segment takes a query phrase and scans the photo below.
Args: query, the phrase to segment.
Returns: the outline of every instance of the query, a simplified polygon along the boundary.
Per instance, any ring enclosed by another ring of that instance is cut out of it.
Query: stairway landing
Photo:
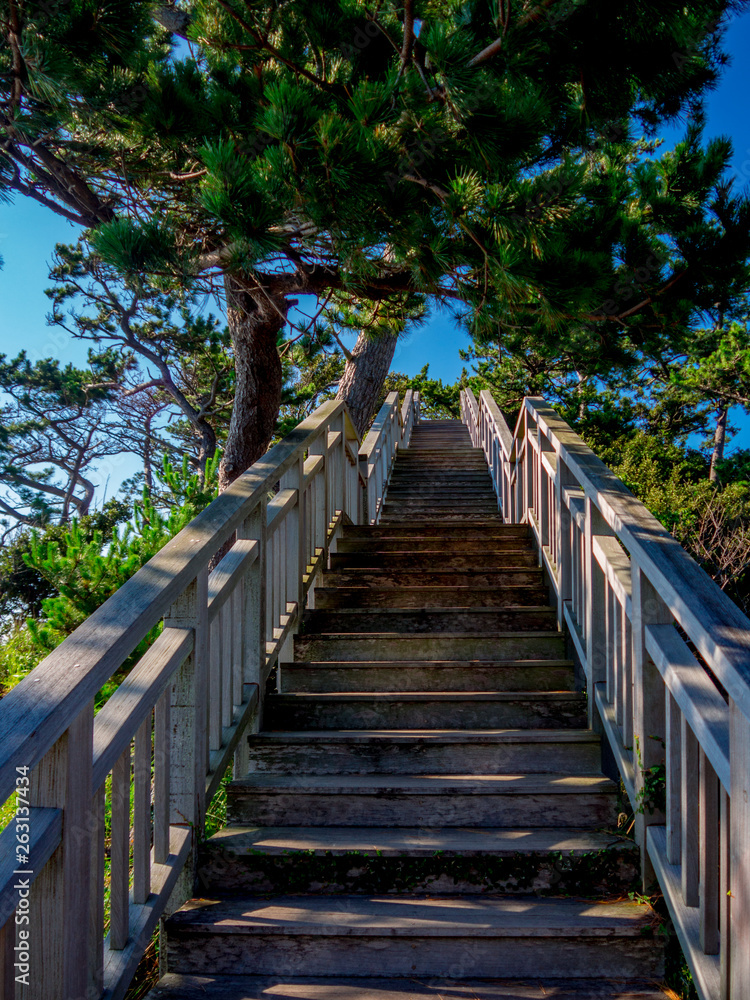
[[[503,525],[483,455],[459,422],[437,421],[417,425],[409,448],[398,456],[378,526],[347,526],[294,640],[294,661],[280,665],[279,690],[266,698],[265,730],[250,739],[250,771],[228,787],[228,824],[202,849],[198,893],[166,923],[168,974],[150,996],[165,998],[324,1000],[548,1000],[657,1000],[664,961],[650,908],[627,899],[638,880],[639,852],[616,833],[617,787],[601,770],[600,738],[586,728],[586,710],[527,527]]]

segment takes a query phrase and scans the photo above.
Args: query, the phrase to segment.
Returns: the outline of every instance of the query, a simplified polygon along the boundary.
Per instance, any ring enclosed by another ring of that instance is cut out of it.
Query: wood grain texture
[[[750,902],[750,780],[750,730],[743,709],[730,702],[731,792],[730,815],[730,867],[729,886],[731,895],[730,948],[730,996],[733,1000],[750,996]]]
[[[714,955],[719,954],[719,786],[718,779],[704,751],[700,751],[700,782],[699,795],[701,848],[700,853],[700,940],[704,954]]]

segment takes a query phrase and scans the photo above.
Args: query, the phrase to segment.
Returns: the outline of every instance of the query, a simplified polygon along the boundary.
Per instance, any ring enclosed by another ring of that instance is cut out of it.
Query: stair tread
[[[421,795],[470,794],[561,794],[611,794],[617,790],[617,784],[602,774],[578,775],[555,773],[478,775],[472,774],[459,775],[343,774],[326,775],[299,773],[290,775],[264,772],[233,780],[229,786],[230,790],[251,789],[255,791],[272,790],[299,792],[307,794],[370,794],[381,795],[384,791],[396,793],[417,793]]]
[[[209,844],[238,854],[282,854],[286,852],[306,852],[338,854],[355,853],[370,856],[392,856],[429,857],[437,853],[444,855],[471,856],[490,854],[549,853],[585,854],[612,849],[638,850],[634,842],[610,833],[580,829],[447,828],[430,830],[420,827],[406,828],[348,827],[263,827],[244,825],[234,825],[223,828],[210,838]]]
[[[270,699],[302,702],[307,701],[351,702],[377,700],[381,702],[403,701],[410,702],[433,701],[472,701],[483,702],[492,701],[513,702],[522,700],[549,701],[568,701],[575,702],[583,700],[583,695],[574,691],[451,691],[352,691],[316,692],[293,692],[275,693],[268,695]]]
[[[297,668],[343,669],[348,667],[357,669],[374,668],[390,669],[395,667],[406,669],[410,667],[442,669],[489,669],[521,667],[527,668],[542,667],[546,668],[563,666],[567,667],[575,665],[573,660],[563,658],[551,659],[527,659],[487,660],[477,659],[455,660],[448,659],[442,660],[384,660],[362,661],[338,660],[296,660],[282,664],[282,669]]]
[[[331,897],[310,895],[273,897],[269,899],[231,898],[189,901],[169,919],[170,925],[180,933],[211,933],[215,935],[250,933],[254,935],[379,936],[458,937],[546,937],[573,936],[579,938],[624,936],[640,938],[654,915],[650,907],[632,902],[599,902],[521,897],[496,898],[485,896],[391,898],[352,895]]]
[[[146,1000],[204,1000],[209,996],[214,1000],[347,1000],[420,1000],[428,998],[446,1000],[552,1000],[627,1000],[664,1000],[664,993],[648,984],[629,984],[611,980],[602,982],[557,980],[517,982],[500,980],[459,982],[454,979],[441,980],[433,976],[421,983],[415,978],[306,977],[219,976],[166,974],[147,996]]]
[[[468,742],[496,744],[519,743],[568,743],[586,742],[598,744],[601,738],[591,730],[571,729],[562,730],[506,729],[464,729],[396,730],[392,729],[364,730],[331,729],[325,730],[268,730],[255,734],[250,738],[252,742],[283,741],[306,743],[315,740],[326,742],[341,741],[362,743],[366,742],[413,743],[421,746],[438,743],[461,743]]]

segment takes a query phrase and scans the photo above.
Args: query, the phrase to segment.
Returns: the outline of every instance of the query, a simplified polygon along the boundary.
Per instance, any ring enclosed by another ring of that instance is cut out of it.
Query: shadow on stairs
[[[228,826],[206,843],[200,865],[200,897],[183,906],[165,925],[169,971],[150,997],[225,1000],[420,1000],[427,997],[461,1000],[657,1000],[663,949],[652,932],[653,912],[626,896],[637,885],[639,858],[633,843],[616,836],[617,786],[602,773],[599,737],[586,729],[586,712],[526,527],[503,525],[484,459],[459,422],[435,421],[417,425],[409,449],[398,456],[378,526],[346,528],[294,643],[294,661],[280,668],[280,691],[267,696],[265,730],[250,738],[250,772],[228,786]]]

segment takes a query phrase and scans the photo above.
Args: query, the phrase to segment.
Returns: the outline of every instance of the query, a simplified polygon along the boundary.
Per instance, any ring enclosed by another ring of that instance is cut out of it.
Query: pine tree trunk
[[[713,450],[710,464],[709,479],[712,482],[718,482],[718,465],[723,459],[726,440],[726,433],[728,410],[728,406],[721,406],[718,411],[718,417],[714,437]]]
[[[370,337],[364,332],[360,332],[339,384],[337,399],[344,401],[347,405],[357,432],[362,435],[372,419],[394,356],[398,334],[381,334]]]
[[[285,322],[287,305],[284,299],[273,300],[270,295],[249,293],[232,276],[226,276],[227,320],[233,347],[235,371],[235,394],[230,425],[219,472],[219,488],[223,491],[265,453],[273,434],[281,404],[282,368],[277,346],[277,337]]]

